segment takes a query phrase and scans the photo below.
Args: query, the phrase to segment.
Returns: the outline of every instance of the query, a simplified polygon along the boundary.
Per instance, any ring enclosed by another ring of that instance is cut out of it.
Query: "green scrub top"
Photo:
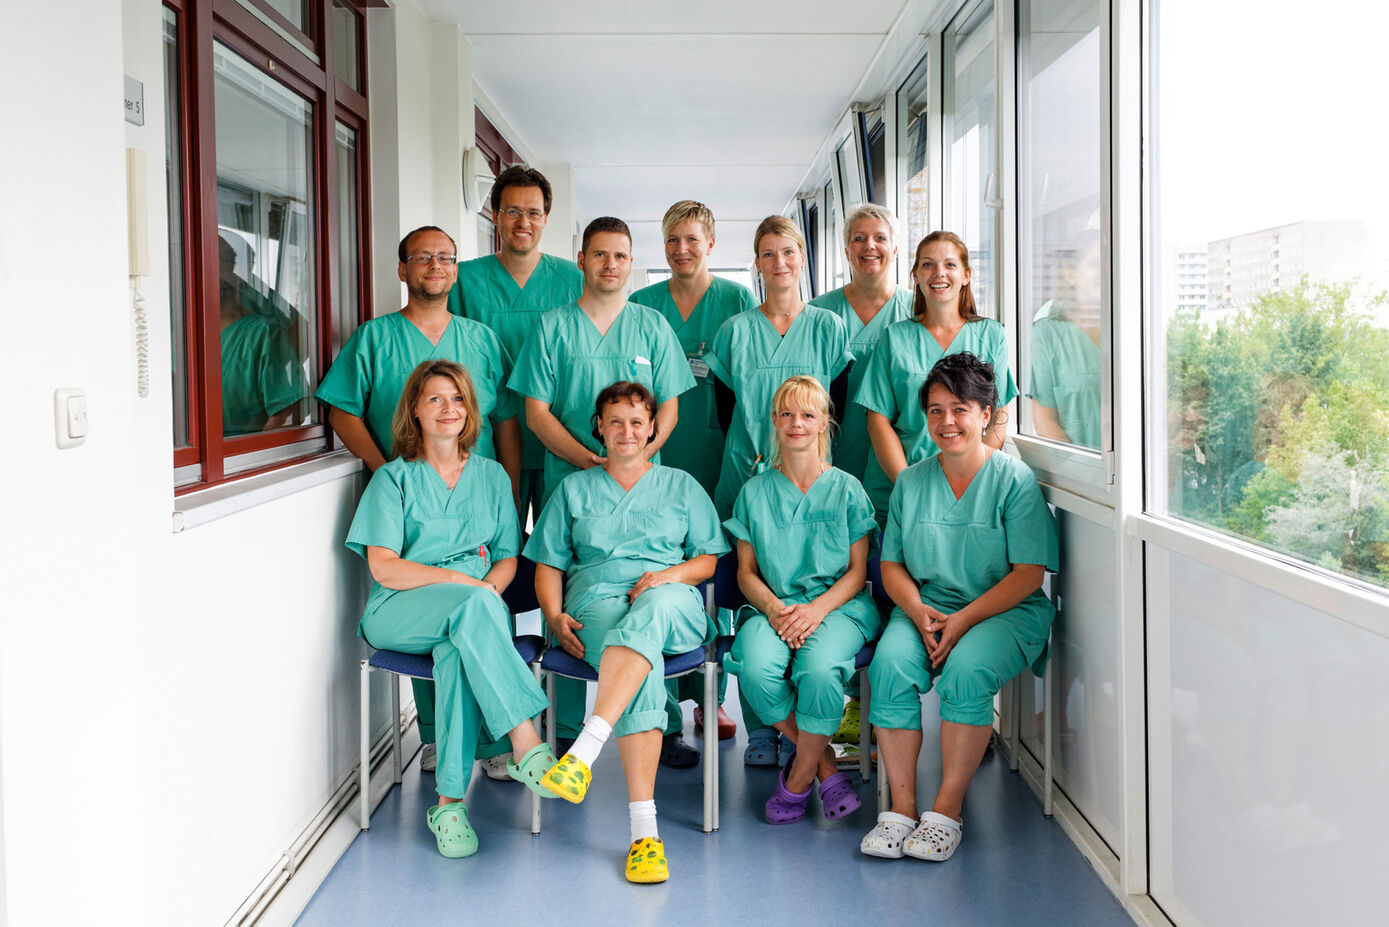
[[[970,352],[993,365],[1000,407],[1011,401],[1018,393],[1008,362],[1008,353],[1004,327],[992,320],[983,319],[965,324],[944,351],[926,328],[912,319],[889,325],[871,356],[860,387],[853,395],[854,403],[883,415],[891,422],[901,442],[909,466],[937,453],[938,449],[929,434],[926,417],[919,400],[919,392],[933,366],[946,354]],[[884,516],[892,486],[874,454],[869,456],[863,483],[881,520]]]
[[[774,594],[786,604],[805,604],[824,594],[849,569],[851,544],[865,536],[876,542],[877,526],[872,506],[859,480],[833,466],[820,475],[805,494],[777,468],[770,468],[748,480],[739,492],[731,517],[723,523],[730,536],[752,545],[762,579]],[[870,641],[879,632],[882,620],[869,592],[863,590],[836,611],[851,619]],[[751,605],[742,608],[739,623],[757,612]]]
[[[453,313],[482,323],[491,329],[500,340],[509,364],[515,364],[528,337],[544,313],[578,299],[582,292],[583,275],[574,262],[543,253],[524,288],[517,286],[515,280],[494,254],[459,263],[457,280],[448,297],[448,308]],[[525,425],[524,408],[520,411],[523,447],[522,469],[541,469],[546,451],[543,445]]]
[[[776,389],[792,375],[812,375],[827,389],[851,359],[844,323],[830,311],[808,305],[793,321],[783,337],[758,307],[728,319],[719,329],[706,359],[712,373],[731,389],[737,399],[714,498],[720,515],[727,517],[744,482],[765,467],[772,448],[771,402]]]
[[[425,460],[407,461],[397,457],[376,470],[362,496],[347,536],[346,546],[365,558],[368,545],[386,548],[411,561],[461,572],[475,579],[483,578],[496,561],[518,556],[520,533],[508,476],[501,464],[473,453],[468,460],[453,490]],[[374,583],[365,612],[371,615],[399,591]]]
[[[842,288],[825,293],[810,301],[810,305],[826,309],[834,313],[845,323],[849,338],[849,351],[854,359],[850,367],[847,395],[852,399],[857,393],[873,350],[887,328],[895,322],[911,318],[913,307],[913,293],[899,286],[866,326],[850,304]],[[864,477],[868,458],[872,456],[871,443],[866,432],[866,413],[862,407],[851,401],[842,412],[833,444],[832,456],[833,464],[861,481]]]
[[[1079,325],[1060,319],[1044,317],[1035,320],[1032,327],[1030,384],[1028,394],[1041,405],[1056,411],[1060,424],[1072,444],[1097,449],[1100,445],[1101,351]]]
[[[297,403],[308,395],[307,382],[288,328],[278,320],[255,314],[247,314],[231,323],[220,332],[222,379],[223,432],[226,436],[256,433],[263,430],[270,417]]]
[[[452,318],[437,344],[431,343],[417,326],[398,312],[363,323],[350,337],[315,393],[317,400],[362,418],[385,459],[393,456],[392,418],[408,377],[419,364],[428,360],[447,359],[465,366],[472,378],[483,423],[475,448],[479,455],[496,460],[492,424],[517,416],[522,401],[504,386],[511,366],[496,335],[484,325],[467,319]]]
[[[696,386],[676,337],[657,311],[628,302],[603,336],[575,301],[543,315],[519,356],[509,384],[516,393],[549,403],[552,412],[574,438],[594,453],[602,455],[605,450],[592,433],[595,398],[602,389],[618,381],[639,381],[653,393],[658,405]],[[545,490],[542,507],[562,479],[579,468],[547,451],[544,460]]]
[[[1058,567],[1058,537],[1055,522],[1031,471],[1019,460],[997,450],[990,455],[958,501],[935,455],[903,470],[892,490],[881,560],[903,564],[920,587],[921,600],[948,614],[967,606],[997,584],[1015,564],[1041,564],[1054,573]],[[1040,588],[1009,612],[1023,619],[1026,629],[1044,641],[1055,611]]]
[[[696,388],[681,396],[678,423],[662,451],[665,462],[693,474],[706,492],[712,495],[716,487],[726,438],[718,418],[710,369],[705,359],[717,331],[724,321],[758,304],[750,289],[724,278],[714,277],[707,291],[694,308],[688,320],[682,319],[666,281],[638,290],[629,297],[631,302],[650,307],[660,313],[674,330],[696,382]]]
[[[626,594],[644,572],[661,570],[705,554],[720,555],[729,551],[711,500],[694,478],[684,471],[657,465],[648,470],[628,492],[600,466],[568,475],[558,486],[535,525],[524,551],[526,558],[566,572],[564,611],[582,621],[581,616],[593,602]]]

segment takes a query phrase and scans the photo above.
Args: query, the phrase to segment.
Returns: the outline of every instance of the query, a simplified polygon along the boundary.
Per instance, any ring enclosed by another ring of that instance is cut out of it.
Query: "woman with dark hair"
[[[539,779],[555,762],[549,747],[542,743],[531,720],[548,704],[537,682],[512,645],[509,611],[499,596],[515,574],[519,534],[510,480],[502,465],[473,452],[483,425],[472,381],[464,367],[440,359],[419,364],[405,384],[392,422],[396,457],[378,468],[363,494],[347,538],[347,547],[366,558],[374,583],[358,634],[375,647],[433,656],[437,697],[438,803],[428,811],[428,823],[442,856],[465,857],[477,851],[477,839],[462,801],[470,779],[477,741],[481,728],[509,737],[514,761],[507,764],[509,775],[549,798]]]
[[[998,322],[978,316],[970,286],[972,275],[967,247],[954,233],[938,230],[926,236],[916,248],[912,272],[915,288],[912,318],[890,325],[875,348],[853,401],[867,410],[867,428],[874,450],[863,480],[880,522],[885,518],[889,494],[898,475],[908,466],[931,456],[937,448],[917,396],[928,372],[942,356],[968,351],[990,363],[997,372],[1001,406],[1007,406],[1019,392],[1007,367],[1008,353],[1004,329]],[[985,442],[992,448],[1001,449],[1006,435],[1007,414],[996,407]]]
[[[944,356],[930,371],[918,398],[938,453],[903,470],[892,492],[882,551],[883,587],[896,605],[880,641],[869,674],[871,689],[870,721],[877,727],[882,763],[891,794],[891,808],[861,841],[861,852],[871,856],[945,861],[954,853],[962,837],[961,808],[967,788],[987,746],[993,722],[993,700],[1002,684],[1030,665],[1039,676],[1045,664],[1053,607],[1041,590],[1045,570],[1056,570],[1058,554],[1055,523],[1031,471],[1021,462],[984,442],[998,400],[992,366],[967,352]],[[922,746],[921,695],[935,687],[940,701],[941,784],[930,809],[918,815],[915,790],[917,760]]]
[[[593,713],[572,746],[544,779],[545,788],[573,803],[582,802],[591,779],[591,767],[610,734],[616,734],[628,786],[631,841],[625,875],[631,882],[662,882],[668,878],[668,868],[656,824],[654,786],[665,723],[664,655],[689,652],[709,638],[709,625],[697,584],[712,576],[718,556],[728,550],[712,503],[694,478],[685,471],[653,464],[644,451],[655,434],[656,398],[639,382],[618,382],[600,391],[594,404],[593,433],[607,451],[601,465],[569,474],[557,486],[525,547],[525,555],[536,563],[536,593],[554,642],[572,656],[584,660],[599,673]]]

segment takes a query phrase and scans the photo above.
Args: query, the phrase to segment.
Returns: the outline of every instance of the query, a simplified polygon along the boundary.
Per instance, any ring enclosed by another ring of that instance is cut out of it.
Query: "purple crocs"
[[[804,792],[796,793],[789,790],[786,785],[786,776],[792,765],[795,755],[794,751],[779,773],[777,788],[764,805],[766,823],[776,825],[793,823],[805,817],[811,791],[808,787]]]
[[[845,773],[836,773],[823,780],[819,790],[824,814],[828,820],[834,820],[851,813],[861,807],[861,802]]]

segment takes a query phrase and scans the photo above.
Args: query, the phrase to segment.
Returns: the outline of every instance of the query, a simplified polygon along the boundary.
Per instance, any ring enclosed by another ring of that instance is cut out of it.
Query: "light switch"
[[[85,391],[81,388],[60,388],[54,391],[54,419],[56,444],[60,449],[73,447],[83,443],[88,431],[88,417]]]

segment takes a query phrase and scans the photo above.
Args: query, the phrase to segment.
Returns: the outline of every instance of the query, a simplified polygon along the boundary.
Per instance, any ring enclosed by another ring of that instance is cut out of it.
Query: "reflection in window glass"
[[[179,52],[177,15],[166,7],[163,11],[165,163],[168,212],[170,323],[173,414],[173,447],[182,448],[190,445],[188,348],[187,343],[187,312],[184,275],[185,261],[183,198]]]
[[[885,155],[886,147],[885,128],[880,117],[878,121],[869,131],[867,140],[868,148],[868,162],[870,169],[870,200],[879,205],[886,205],[886,198],[888,179],[885,174]]]
[[[1380,79],[1381,38],[1389,24],[1384,8],[1336,0],[1286,27],[1298,10],[1284,1],[1252,18],[1242,2],[1215,0],[1205,4],[1161,3],[1156,10],[1154,183],[1155,233],[1150,259],[1155,329],[1165,336],[1166,391],[1155,396],[1156,443],[1168,447],[1148,502],[1151,508],[1236,534],[1328,569],[1384,584],[1389,581],[1389,214],[1389,179],[1382,167],[1382,127],[1367,115],[1364,95],[1325,90],[1372,86]],[[1288,144],[1288,113],[1313,113],[1315,125],[1335,127],[1331,144]],[[1319,63],[1315,81],[1286,62],[1315,58]],[[1235,41],[1250,52],[1235,61],[1217,51]],[[1191,279],[1205,276],[1205,300],[1192,299]],[[1193,60],[1211,63],[1211,68],[1192,69]]]
[[[928,116],[929,71],[927,59],[923,58],[899,92],[900,105],[904,108],[902,123],[904,127],[903,147],[906,153],[906,187],[904,196],[906,229],[906,240],[902,243],[901,251],[907,253],[909,262],[916,246],[929,231]]]
[[[335,122],[336,173],[338,218],[338,295],[337,299],[338,343],[334,345],[335,352],[357,326],[360,316],[358,214],[358,169],[357,132],[340,122]]]
[[[309,417],[309,384],[316,369],[316,298],[314,284],[314,242],[311,163],[313,114],[311,105],[262,73],[240,56],[219,43],[214,45],[222,410],[224,435],[231,436],[303,424]]]
[[[995,100],[994,21],[992,5],[984,7],[961,28],[953,27],[945,37],[946,73],[943,104],[947,118],[947,162],[945,182],[948,210],[945,224],[970,248],[973,290],[980,315],[998,318],[993,271],[997,260],[996,213],[989,203],[998,197],[995,173]]]
[[[262,5],[274,10],[305,34],[309,34],[308,0],[258,0]]]
[[[1031,0],[1020,5],[1019,94],[1020,303],[1024,322],[1021,333],[1030,362],[1023,391],[1031,400],[1033,432],[1041,436],[1098,450],[1101,424],[1100,127],[1101,69],[1098,0]]]
[[[495,252],[495,243],[496,233],[494,223],[485,216],[480,215],[477,219],[477,257],[486,256]]]
[[[337,77],[353,89],[360,91],[360,71],[358,57],[360,24],[357,16],[343,0],[334,0],[332,11],[332,26],[334,71]]]

